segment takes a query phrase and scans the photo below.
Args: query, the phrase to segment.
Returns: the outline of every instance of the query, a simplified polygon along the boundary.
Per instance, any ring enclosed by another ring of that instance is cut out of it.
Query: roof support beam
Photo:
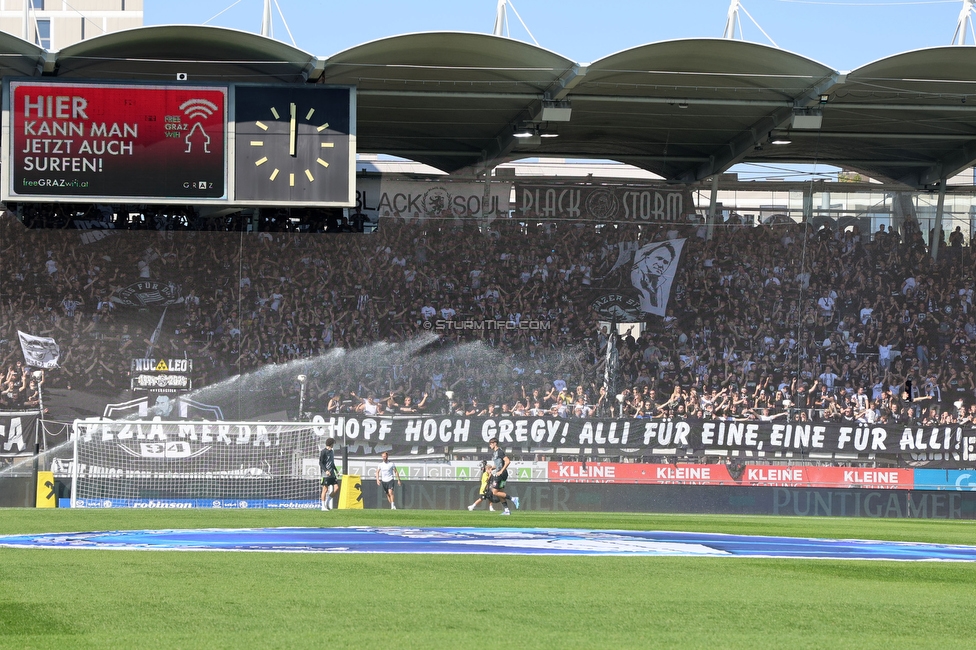
[[[565,99],[570,93],[584,78],[588,70],[588,64],[577,64],[565,72],[553,85],[546,93],[551,100],[557,101]]]
[[[841,101],[833,105],[839,108],[854,110],[860,110],[879,111],[883,110],[900,111],[929,112],[935,113],[950,112],[971,112],[976,111],[976,104],[958,103],[960,104],[913,104],[891,103],[883,104],[877,103],[862,103]]]
[[[796,105],[794,101],[787,99],[753,99],[709,98],[685,98],[674,96],[667,97],[615,95],[588,95],[572,94],[571,99],[575,102],[598,102],[669,105],[687,104],[689,106],[699,105],[706,106],[739,106],[762,107],[786,107],[791,109]]]
[[[953,141],[962,141],[967,142],[976,141],[976,134],[942,134],[920,133],[888,133],[866,132],[840,132],[804,131],[795,129],[789,131],[790,137],[795,139],[804,137],[824,139],[828,138],[835,139],[860,139],[879,140],[890,139],[894,140]]]
[[[914,185],[918,187],[930,186],[945,178],[950,178],[963,169],[972,166],[976,160],[976,138],[971,138],[969,142],[949,154],[937,163],[920,173],[919,177]]]
[[[743,159],[774,130],[782,127],[792,118],[794,108],[805,108],[820,103],[821,96],[829,93],[832,89],[846,81],[846,74],[836,74],[826,78],[790,103],[789,107],[775,110],[755,123],[748,130],[741,133],[724,147],[712,155],[709,163],[699,166],[695,169],[686,171],[678,176],[678,180],[686,182],[696,182],[722,172]]]
[[[39,76],[45,74],[50,74],[55,71],[57,64],[56,53],[44,51],[38,59],[35,68],[35,76]]]
[[[447,98],[468,99],[478,100],[489,99],[522,100],[527,101],[537,100],[541,102],[546,97],[537,91],[520,93],[467,92],[461,91],[421,91],[399,90],[369,89],[357,89],[357,96],[368,97],[372,96],[385,97]]]
[[[940,178],[936,215],[933,231],[933,236],[930,241],[931,255],[933,262],[937,262],[938,258],[939,246],[942,241],[942,232],[943,218],[946,190],[946,177]]]
[[[321,57],[316,57],[307,63],[302,72],[302,75],[305,80],[309,82],[315,82],[323,75],[325,68],[325,59]]]
[[[479,151],[465,150],[436,150],[414,149],[385,148],[381,150],[367,150],[361,149],[356,153],[391,155],[407,158],[411,158],[417,156],[440,156],[463,157],[479,158],[483,153]]]
[[[722,172],[743,159],[760,143],[767,137],[769,132],[779,128],[789,120],[792,115],[792,108],[776,110],[752,125],[749,130],[742,132],[725,146],[723,150],[712,155],[707,163],[698,166],[694,169],[690,169],[679,175],[677,179],[689,183],[696,182]]]
[[[921,164],[917,161],[908,160],[880,161],[877,159],[853,159],[845,158],[835,159],[819,157],[820,158],[801,159],[799,163],[818,163],[826,165],[841,167],[858,167],[862,169],[866,175],[870,176],[871,174],[868,170],[874,169],[877,174],[877,167],[894,168],[900,167],[909,168],[916,168]]]
[[[644,97],[620,95],[589,95],[569,94],[570,99],[575,102],[594,102],[672,105],[680,104],[722,106],[783,107],[792,109],[797,103],[787,99],[724,99],[661,97]],[[518,93],[500,92],[496,93],[480,92],[426,90],[422,91],[408,90],[358,89],[356,95],[366,97],[374,96],[382,97],[450,98],[479,100],[488,99],[523,100],[536,100],[541,101],[548,98],[545,93],[532,92]],[[560,100],[566,96],[559,95]]]

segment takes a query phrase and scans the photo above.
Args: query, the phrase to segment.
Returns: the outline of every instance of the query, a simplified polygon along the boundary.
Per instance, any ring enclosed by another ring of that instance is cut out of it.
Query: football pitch
[[[503,645],[524,648],[774,648],[971,647],[976,634],[976,563],[765,559],[734,557],[605,557],[486,554],[371,554],[66,550],[0,548],[0,648],[87,648],[120,647],[189,648],[256,647],[450,648]],[[840,539],[866,539],[976,545],[976,522],[945,521],[517,512],[509,518],[486,512],[407,511],[256,511],[26,510],[0,509],[0,535],[59,532],[172,529],[310,527],[508,527],[651,531],[679,531]]]

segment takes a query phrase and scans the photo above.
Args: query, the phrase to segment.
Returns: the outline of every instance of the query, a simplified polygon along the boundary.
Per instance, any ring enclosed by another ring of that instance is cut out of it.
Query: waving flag
[[[610,271],[602,278],[595,282],[593,288],[596,295],[591,306],[606,318],[619,322],[644,320],[647,314],[665,316],[685,238],[648,243],[640,247],[637,242],[621,242],[618,246],[618,257]]]
[[[59,346],[53,338],[33,336],[20,331],[18,331],[20,341],[26,364],[30,366],[47,369],[57,367],[60,354]]]

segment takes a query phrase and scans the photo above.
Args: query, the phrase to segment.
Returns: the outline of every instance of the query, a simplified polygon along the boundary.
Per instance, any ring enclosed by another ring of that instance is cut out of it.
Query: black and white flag
[[[686,239],[674,239],[654,242],[639,246],[635,243],[621,243],[618,247],[618,256],[613,266],[604,278],[594,284],[594,288],[599,290],[591,306],[604,316],[617,322],[625,322],[629,320],[642,320],[645,314],[665,316],[673,282]]]
[[[26,364],[33,367],[48,369],[57,367],[60,354],[59,347],[54,338],[34,336],[18,331],[20,341]]]

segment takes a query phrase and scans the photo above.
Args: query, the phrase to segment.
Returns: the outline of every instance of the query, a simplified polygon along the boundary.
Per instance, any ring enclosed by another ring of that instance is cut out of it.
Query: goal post
[[[310,509],[319,507],[320,488],[319,453],[331,435],[329,423],[265,422],[231,422],[115,420],[91,418],[74,421],[72,428],[71,507],[196,508],[235,508]]]

